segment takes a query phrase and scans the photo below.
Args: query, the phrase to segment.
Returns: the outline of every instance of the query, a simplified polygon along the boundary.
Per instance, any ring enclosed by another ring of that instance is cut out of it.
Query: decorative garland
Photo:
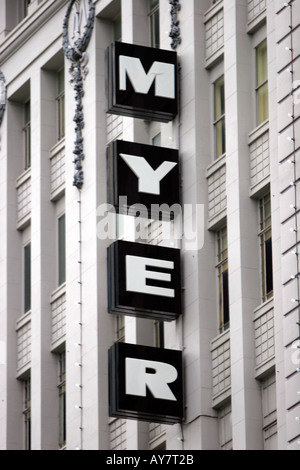
[[[171,24],[171,30],[168,37],[172,38],[172,42],[171,45],[172,49],[176,49],[179,44],[181,44],[180,30],[179,26],[179,22],[177,14],[181,9],[181,5],[178,0],[169,0],[171,7],[170,11],[172,23]]]
[[[1,126],[6,107],[6,87],[5,85],[6,81],[4,76],[2,72],[0,70],[0,126]]]
[[[84,32],[82,37],[78,37],[72,46],[69,40],[69,21],[72,8],[76,2],[78,6],[78,0],[71,0],[68,7],[63,23],[63,47],[65,55],[71,62],[71,65],[69,71],[72,76],[71,82],[76,93],[75,98],[76,104],[76,108],[74,117],[76,138],[73,153],[75,156],[74,162],[76,171],[74,176],[73,185],[80,189],[82,188],[84,181],[84,175],[82,167],[82,162],[84,159],[82,130],[84,126],[84,119],[82,99],[84,95],[83,81],[88,72],[87,64],[88,62],[88,58],[86,51],[90,41],[94,25],[95,13],[95,6],[92,0],[88,0],[89,8],[89,13],[87,22],[84,28]],[[77,14],[81,14],[80,13],[77,9]]]

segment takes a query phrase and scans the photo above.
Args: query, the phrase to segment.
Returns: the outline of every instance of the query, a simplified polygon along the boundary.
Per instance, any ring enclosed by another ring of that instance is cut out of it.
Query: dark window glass
[[[117,41],[121,41],[122,39],[122,26],[121,15],[120,15],[114,20],[113,24],[114,32],[114,40]]]
[[[225,116],[225,95],[224,80],[224,76],[223,76],[215,82],[214,87],[214,116],[215,138],[215,147],[216,157],[218,158],[223,155],[226,151],[226,139]]]
[[[271,213],[271,206],[270,193],[260,200],[259,206],[260,220],[260,231],[261,261],[261,269],[262,291],[262,298],[263,302],[264,302],[273,296],[273,273],[272,250],[272,236]]]
[[[224,325],[228,325],[229,323],[229,293],[228,274],[228,270],[227,270],[222,273],[223,295],[223,317]]]
[[[24,407],[23,411],[24,421],[24,432],[25,430],[24,439],[24,444],[25,450],[31,450],[31,381],[29,377],[28,379],[24,381]]]
[[[266,293],[268,294],[272,292],[273,290],[273,273],[272,252],[272,238],[269,238],[265,243],[265,248],[266,268]]]
[[[59,285],[63,284],[66,280],[66,250],[65,227],[65,214],[58,219],[58,277]]]
[[[151,40],[151,47],[158,48],[160,47],[160,28],[159,7],[159,0],[150,0],[150,18]]]
[[[164,322],[159,321],[155,321],[154,326],[155,330],[155,339],[154,344],[155,342],[155,347],[162,348],[164,348],[165,341],[164,330]]]
[[[64,68],[58,72],[57,77],[57,87],[58,91],[57,98],[57,114],[58,136],[58,140],[64,139],[65,135],[65,90],[64,83],[65,77]]]
[[[31,308],[31,245],[29,242],[29,244],[25,246],[24,251],[24,313],[28,312]]]
[[[31,116],[30,101],[27,101],[24,106],[24,113],[25,115],[23,132],[24,134],[24,145],[25,149],[24,150],[25,154],[24,156],[25,160],[24,162],[25,170],[26,170],[31,167]]]
[[[228,266],[228,252],[227,231],[226,227],[217,233],[217,257],[218,263],[217,267],[218,271],[218,279],[219,301],[220,332],[221,332],[229,328],[230,317],[229,294]]]
[[[59,394],[59,446],[62,447],[66,444],[66,356],[64,350],[59,356],[59,382],[58,386]]]

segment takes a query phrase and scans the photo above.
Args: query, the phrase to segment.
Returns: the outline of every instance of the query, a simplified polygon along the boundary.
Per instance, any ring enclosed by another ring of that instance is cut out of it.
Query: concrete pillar
[[[50,179],[49,143],[51,135],[51,127],[49,123],[54,124],[55,102],[51,93],[53,87],[49,86],[47,76],[38,68],[32,71],[31,86],[31,154],[32,158],[31,177],[32,203],[31,237],[32,291],[32,357],[31,380],[32,426],[32,450],[56,450],[58,446],[58,379],[56,358],[51,352],[51,317],[50,294],[55,289],[56,267],[56,221],[54,217],[54,209],[49,197]]]
[[[204,217],[207,221],[207,192],[206,169],[212,162],[211,157],[210,135],[212,127],[210,93],[208,74],[203,65],[205,61],[205,39],[204,14],[212,4],[208,1],[191,1],[188,9],[182,8],[178,15],[180,26],[182,42],[177,48],[178,59],[182,66],[181,83],[181,104],[180,117],[174,121],[173,135],[175,135],[180,155],[182,179],[182,203],[192,208],[192,216],[185,219],[184,234],[182,243],[183,303],[183,317],[178,320],[171,340],[166,345],[174,343],[183,348],[184,364],[186,416],[182,429],[178,424],[168,430],[168,445],[173,449],[197,449],[206,450],[218,448],[218,431],[216,414],[211,407],[211,390],[212,386],[210,342],[217,334],[217,305],[215,299],[216,286],[215,267],[215,249],[214,236],[207,231],[207,222],[200,220],[200,229],[205,234],[203,246],[191,245],[185,235],[196,223],[196,204],[204,205]],[[167,30],[165,26],[162,35]],[[164,37],[165,44],[168,39]]]
[[[83,99],[83,109],[85,125],[83,132],[85,160],[83,161],[84,185],[81,191],[82,243],[82,325],[78,324],[80,317],[79,237],[79,194],[77,189],[72,186],[74,172],[73,155],[75,135],[73,119],[75,111],[75,94],[68,82],[69,77],[66,73],[66,198],[67,296],[67,434],[68,450],[79,448],[90,450],[109,449],[108,406],[108,385],[107,352],[113,341],[113,318],[107,314],[107,289],[106,250],[111,240],[97,240],[97,223],[96,210],[99,205],[106,202],[106,145],[105,84],[105,51],[111,40],[111,26],[96,18],[92,37],[88,48],[89,58],[89,72],[84,83],[85,95]],[[75,384],[80,384],[80,367],[76,366],[76,362],[82,364],[83,389],[79,389]],[[82,347],[74,346],[81,342],[82,332]],[[70,65],[66,62],[66,70]],[[74,407],[81,406],[82,410]]]
[[[16,321],[21,315],[21,236],[16,230],[16,179],[20,173],[20,167],[21,121],[17,106],[8,102],[0,132],[0,204],[1,226],[0,230],[1,250],[0,273],[0,296],[1,300],[0,313],[0,414],[0,450],[18,450],[23,448],[22,405],[23,391],[21,383],[16,380],[17,349],[16,338]]]
[[[253,315],[253,311],[260,303],[258,243],[257,203],[249,198],[250,174],[248,136],[253,126],[252,115],[247,111],[252,109],[252,91],[256,85],[251,81],[254,75],[251,61],[252,53],[251,42],[247,34],[247,2],[231,0],[224,2],[225,85],[226,132],[227,202],[229,281],[230,317],[232,416],[233,450],[263,449],[260,386],[254,377],[255,361]]]

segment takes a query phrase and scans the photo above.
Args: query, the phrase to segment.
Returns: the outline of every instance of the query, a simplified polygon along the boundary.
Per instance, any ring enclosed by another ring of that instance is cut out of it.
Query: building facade
[[[73,2],[65,0],[0,0],[0,70],[4,76],[0,90],[0,339],[0,448],[26,450],[133,450],[156,449],[179,450],[300,450],[300,316],[299,219],[300,0],[189,0],[175,3],[167,0],[104,0]],[[118,216],[112,237],[104,237],[104,206],[107,202],[106,148],[116,139],[179,150],[181,203],[186,211],[181,236],[165,236],[165,229],[177,226],[177,221],[142,220]],[[184,417],[180,424],[164,424],[109,416],[108,350],[116,341],[183,351]],[[115,239],[181,249],[182,272],[182,316],[170,322],[108,313],[107,249]],[[168,123],[109,114],[106,105],[106,49],[115,41],[177,52],[179,67],[179,106],[177,115]],[[63,26],[70,3],[69,41],[81,34],[89,20],[91,2],[96,10],[86,57],[80,62],[83,73],[82,122],[84,184],[79,188],[74,186],[75,92],[76,77],[69,72],[71,63],[63,47]],[[189,235],[197,224],[196,241]]]

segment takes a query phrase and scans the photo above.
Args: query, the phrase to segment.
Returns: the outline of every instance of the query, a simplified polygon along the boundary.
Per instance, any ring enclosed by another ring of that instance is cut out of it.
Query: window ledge
[[[18,331],[22,328],[28,323],[31,321],[31,310],[30,310],[19,318],[16,322],[16,331]]]
[[[266,121],[257,127],[249,134],[248,143],[250,145],[254,142],[264,134],[269,131],[269,120],[266,120]]]
[[[247,33],[249,34],[253,34],[266,23],[266,15],[267,9],[265,8],[260,12],[248,22]]]
[[[223,209],[208,220],[208,230],[212,232],[216,232],[217,231],[223,227],[226,221],[227,215],[227,208],[225,208]]]
[[[222,167],[225,165],[226,165],[226,154],[224,154],[217,159],[211,164],[207,167],[206,172],[206,178],[208,178],[211,176]]]
[[[223,0],[218,0],[206,11],[205,16],[204,24],[207,22],[220,11],[223,7]]]
[[[65,182],[62,182],[61,184],[57,186],[54,190],[51,191],[50,198],[51,201],[54,202],[62,198],[62,197],[65,193]]]
[[[253,199],[259,199],[263,197],[268,191],[270,183],[270,175],[267,175],[267,176],[252,186],[251,185],[249,196]]]
[[[150,440],[149,443],[150,448],[154,450],[156,447],[163,443],[166,439],[166,430],[164,429],[161,433]]]
[[[31,168],[29,168],[26,170],[17,178],[16,183],[16,187],[17,189],[21,186],[31,178]]]
[[[223,60],[224,56],[224,45],[222,45],[218,48],[208,56],[206,57],[205,62],[205,68],[209,70],[210,69],[211,69],[216,65]]]
[[[253,313],[254,313],[254,321],[256,320],[266,313],[274,308],[274,301],[273,296],[272,298],[268,300],[255,309]]]
[[[31,210],[29,210],[24,216],[17,220],[16,228],[18,231],[22,231],[26,228],[31,224]]]
[[[65,350],[66,338],[66,334],[64,333],[63,335],[51,342],[51,347],[50,349],[51,353],[59,354]]]
[[[65,138],[63,138],[54,145],[50,150],[50,159],[52,159],[54,157],[61,151],[65,148]]]
[[[50,300],[51,305],[54,302],[66,293],[66,283],[61,284],[56,290],[52,292]]]
[[[227,329],[227,330],[221,333],[215,338],[211,341],[211,351],[213,351],[218,348],[225,343],[230,340],[230,329]]]
[[[16,378],[19,380],[24,380],[30,376],[31,362],[31,360],[30,360],[24,364],[19,368],[17,370],[16,374]]]
[[[213,396],[212,401],[212,408],[216,409],[221,407],[225,405],[225,403],[229,401],[231,396],[231,386],[229,386],[227,387],[219,393]]]
[[[270,359],[269,357],[268,359],[257,366],[256,365],[255,372],[255,378],[257,379],[261,379],[270,374],[275,368],[275,358],[273,355]]]

